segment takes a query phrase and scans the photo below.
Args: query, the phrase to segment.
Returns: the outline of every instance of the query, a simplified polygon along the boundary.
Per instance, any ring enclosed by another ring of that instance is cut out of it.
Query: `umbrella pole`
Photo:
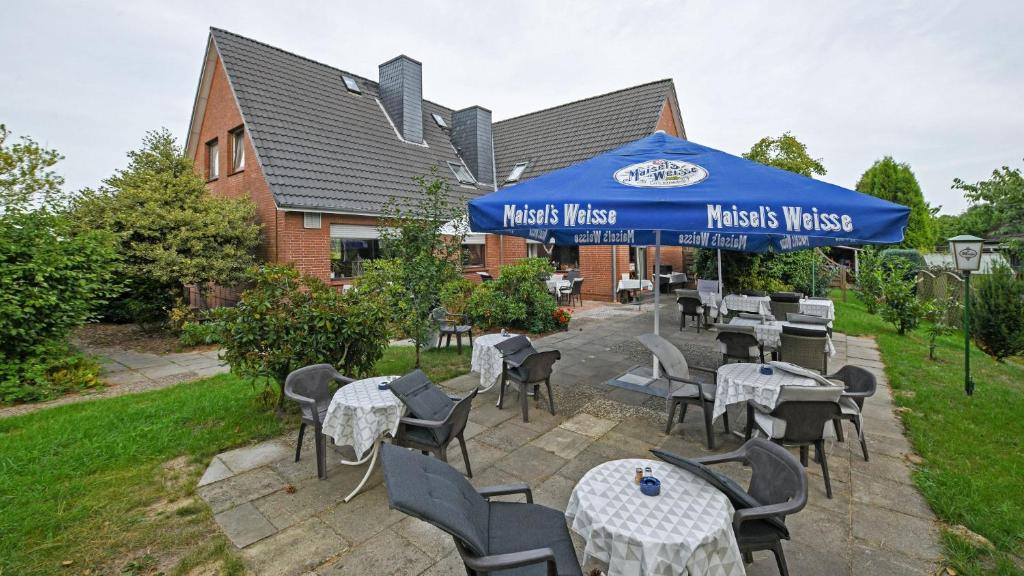
[[[723,292],[723,285],[722,268],[721,251],[719,248],[717,251],[717,261],[718,283],[718,290],[719,296],[721,299]]]
[[[653,277],[654,299],[654,334],[659,334],[660,330],[660,272],[661,268],[660,264],[661,260],[661,230],[656,230],[655,235],[656,242],[655,249],[655,264]],[[654,355],[653,362],[652,374],[655,379],[660,378],[660,368],[657,357]]]

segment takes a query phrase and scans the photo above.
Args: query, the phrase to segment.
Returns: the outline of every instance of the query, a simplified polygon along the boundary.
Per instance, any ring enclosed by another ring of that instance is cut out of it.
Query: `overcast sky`
[[[145,130],[166,126],[184,141],[210,26],[220,27],[374,79],[378,64],[402,52],[423,62],[425,97],[454,108],[478,104],[492,109],[496,120],[664,77],[674,79],[688,136],[698,143],[739,154],[763,136],[792,131],[829,170],[825,180],[851,188],[870,163],[888,154],[912,166],[929,201],[954,214],[966,207],[961,195],[949,188],[954,177],[980,180],[1000,165],[1022,166],[1024,123],[1024,3],[967,1],[863,2],[418,2],[187,1],[161,2],[93,0],[78,2],[3,0],[0,35],[0,122],[61,151],[67,158],[60,167],[70,190],[93,186],[125,162],[125,152],[137,147]]]

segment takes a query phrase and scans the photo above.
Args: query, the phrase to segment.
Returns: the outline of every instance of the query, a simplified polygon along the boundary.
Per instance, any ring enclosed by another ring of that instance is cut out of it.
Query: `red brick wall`
[[[249,196],[256,203],[258,216],[264,226],[263,239],[258,253],[259,257],[269,260],[276,260],[278,246],[277,237],[278,211],[263,174],[250,139],[247,133],[245,139],[245,157],[244,170],[230,174],[230,157],[229,132],[242,124],[242,118],[219,57],[215,64],[209,95],[199,134],[194,160],[196,172],[205,178],[207,171],[207,154],[206,143],[214,138],[218,139],[220,175],[217,179],[209,181],[206,185],[212,194],[224,197],[238,197]]]

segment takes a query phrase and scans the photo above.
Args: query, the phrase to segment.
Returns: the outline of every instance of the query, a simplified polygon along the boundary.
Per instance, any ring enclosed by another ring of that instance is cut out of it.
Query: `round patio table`
[[[572,529],[586,541],[583,560],[597,562],[606,567],[608,576],[666,576],[684,574],[700,574],[716,576],[744,575],[744,565],[732,528],[733,507],[725,495],[701,478],[665,462],[640,459],[626,459],[606,462],[588,471],[573,489],[565,514]],[[634,469],[648,467],[661,482],[661,494],[653,497],[642,494],[634,479]]]
[[[479,392],[487,392],[500,381],[503,368],[503,355],[494,345],[517,335],[509,332],[506,336],[498,333],[479,336],[474,339],[471,363],[471,370],[478,373],[480,377]]]
[[[350,501],[363,487],[373,471],[381,444],[386,434],[395,435],[405,406],[390,390],[379,390],[378,384],[395,380],[399,376],[382,376],[355,381],[339,388],[332,399],[322,425],[323,433],[333,439],[336,445],[353,447],[357,459],[353,461],[341,460],[341,464],[355,466],[369,462],[366,473],[356,488],[345,498],[345,502]]]

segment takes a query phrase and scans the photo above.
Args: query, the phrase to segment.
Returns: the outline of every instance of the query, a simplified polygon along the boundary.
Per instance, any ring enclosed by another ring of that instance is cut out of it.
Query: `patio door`
[[[632,246],[630,253],[630,271],[633,277],[642,280],[646,278],[646,272],[647,268],[646,263],[647,246]]]

